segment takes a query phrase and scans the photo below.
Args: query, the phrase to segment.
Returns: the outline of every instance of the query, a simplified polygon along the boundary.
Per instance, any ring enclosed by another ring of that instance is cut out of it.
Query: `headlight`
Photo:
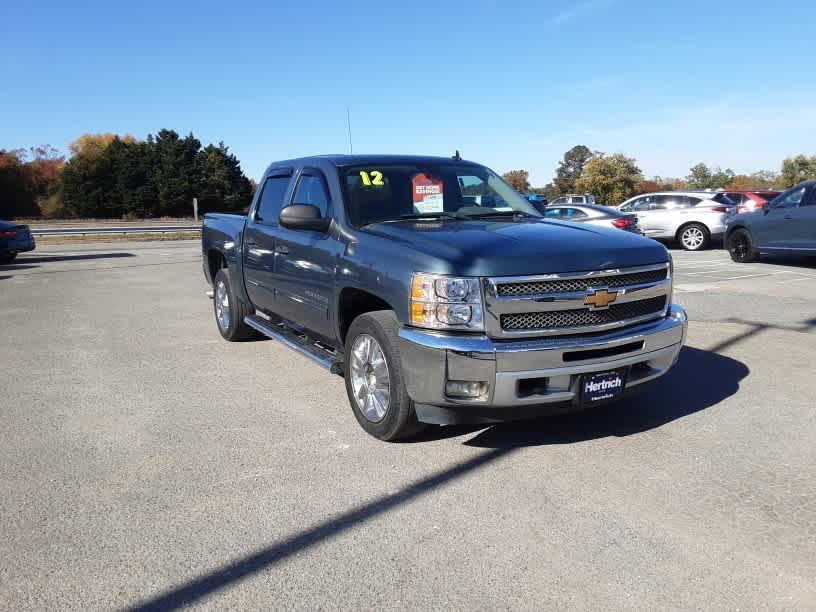
[[[457,329],[484,330],[480,281],[476,278],[458,278],[419,273],[415,273],[412,278],[410,306],[410,324],[417,326],[435,329]]]

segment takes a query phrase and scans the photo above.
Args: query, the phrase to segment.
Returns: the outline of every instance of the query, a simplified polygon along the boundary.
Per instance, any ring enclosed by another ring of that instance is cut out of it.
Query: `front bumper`
[[[420,421],[439,422],[498,421],[581,408],[577,401],[580,374],[630,367],[630,373],[626,383],[626,390],[663,375],[675,364],[686,337],[688,322],[686,312],[679,305],[672,305],[667,317],[620,331],[586,337],[524,339],[508,341],[494,340],[486,336],[449,335],[402,326],[399,332],[400,350],[407,391],[415,403]],[[451,380],[487,383],[487,392],[477,399],[460,399],[446,395],[446,383]]]

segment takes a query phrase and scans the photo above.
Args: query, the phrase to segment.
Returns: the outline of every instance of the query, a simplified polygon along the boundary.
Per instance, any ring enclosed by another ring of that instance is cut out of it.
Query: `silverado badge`
[[[603,310],[608,308],[610,304],[614,302],[617,298],[618,292],[614,291],[610,292],[605,288],[601,288],[588,291],[584,304],[590,307],[590,310]]]

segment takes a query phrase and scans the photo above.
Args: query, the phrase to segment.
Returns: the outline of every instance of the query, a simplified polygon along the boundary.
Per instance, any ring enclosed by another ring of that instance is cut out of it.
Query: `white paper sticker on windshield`
[[[413,185],[413,205],[418,213],[430,213],[443,212],[444,208],[443,183],[441,179],[437,179],[421,173],[414,176],[412,183]]]

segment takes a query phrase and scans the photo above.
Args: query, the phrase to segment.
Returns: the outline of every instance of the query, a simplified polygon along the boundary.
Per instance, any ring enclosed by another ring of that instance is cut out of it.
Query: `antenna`
[[[350,115],[350,111],[348,107],[347,108],[347,126],[349,142],[349,154],[353,154],[352,136],[351,131]]]
[[[459,150],[457,149],[452,157],[453,160],[460,161],[462,160]]]

